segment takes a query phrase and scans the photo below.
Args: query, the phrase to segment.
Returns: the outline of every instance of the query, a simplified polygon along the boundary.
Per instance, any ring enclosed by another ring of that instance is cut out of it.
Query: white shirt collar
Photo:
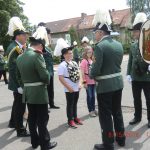
[[[98,42],[100,42],[104,39],[110,36],[108,35],[104,35],[106,36],[103,36],[101,40]]]
[[[27,47],[30,49],[35,50],[33,47]]]

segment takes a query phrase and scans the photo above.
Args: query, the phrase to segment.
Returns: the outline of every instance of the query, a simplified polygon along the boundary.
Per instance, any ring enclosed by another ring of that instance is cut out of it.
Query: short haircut
[[[68,52],[68,51],[72,51],[72,49],[66,48],[65,47],[62,51],[62,55],[69,53]]]
[[[36,41],[33,41],[29,44],[32,46],[36,46],[42,44]]]

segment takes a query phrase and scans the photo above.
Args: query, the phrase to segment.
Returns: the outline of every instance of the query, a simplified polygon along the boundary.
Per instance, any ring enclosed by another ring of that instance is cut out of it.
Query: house
[[[83,36],[87,36],[90,40],[93,40],[94,38],[92,30],[93,28],[92,22],[94,17],[94,15],[88,15],[85,13],[81,13],[81,17],[79,17],[67,19],[56,21],[46,23],[46,27],[50,28],[51,32],[52,40],[52,46],[53,44],[55,45],[58,38],[62,38],[61,37],[65,39],[69,36],[68,33],[69,30],[72,25],[77,30],[80,40]],[[124,43],[128,42],[129,38],[128,37],[128,33],[127,28],[131,19],[131,14],[130,9],[116,10],[112,9],[110,12],[112,18],[113,24],[113,30],[114,30],[120,33],[120,40]]]

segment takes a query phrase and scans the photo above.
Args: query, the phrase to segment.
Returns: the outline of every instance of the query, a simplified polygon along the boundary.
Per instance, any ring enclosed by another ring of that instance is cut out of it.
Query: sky
[[[95,14],[96,10],[101,8],[112,9],[118,10],[127,8],[126,1],[127,0],[20,0],[26,4],[23,6],[24,10],[24,14],[28,17],[31,24],[35,24],[36,25],[40,22],[48,22],[66,19],[70,18],[79,17],[81,16],[81,13],[85,13],[88,15],[90,15]]]

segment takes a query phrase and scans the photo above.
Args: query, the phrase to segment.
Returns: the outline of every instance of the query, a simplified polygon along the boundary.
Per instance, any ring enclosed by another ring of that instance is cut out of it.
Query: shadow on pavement
[[[65,123],[61,125],[54,129],[50,131],[49,132],[51,137],[54,138],[58,137],[68,130],[69,128],[67,124],[68,123]],[[89,115],[86,115],[82,117],[81,118],[82,121],[89,119]]]
[[[82,121],[84,121],[90,118],[88,113],[87,115],[86,115],[82,117],[81,118]]]
[[[147,125],[145,125],[138,129],[134,131],[132,130],[135,126],[128,125],[126,128],[126,147],[125,145],[124,149],[130,149],[132,148],[134,150],[140,150],[142,149],[144,144],[149,138],[145,132],[145,131],[149,130],[148,129]],[[146,136],[143,138],[143,142],[140,138],[142,137],[142,136]],[[122,147],[117,146],[116,149],[120,149]],[[139,140],[139,139],[140,139],[140,143]]]
[[[0,137],[0,144],[1,142],[0,147],[1,150],[6,148],[4,148],[4,147],[13,142],[18,139],[17,138],[16,136],[11,138],[10,137],[15,130],[12,130],[5,133],[5,134]]]
[[[32,146],[29,147],[24,150],[33,150]]]
[[[54,129],[50,131],[49,132],[51,137],[54,138],[58,137],[62,134],[68,130],[67,124],[65,123],[61,125]]]
[[[8,110],[12,108],[12,106],[6,106],[2,108],[0,108],[0,112],[3,112]]]
[[[6,122],[0,123],[0,129],[3,129],[8,128],[8,121]]]

